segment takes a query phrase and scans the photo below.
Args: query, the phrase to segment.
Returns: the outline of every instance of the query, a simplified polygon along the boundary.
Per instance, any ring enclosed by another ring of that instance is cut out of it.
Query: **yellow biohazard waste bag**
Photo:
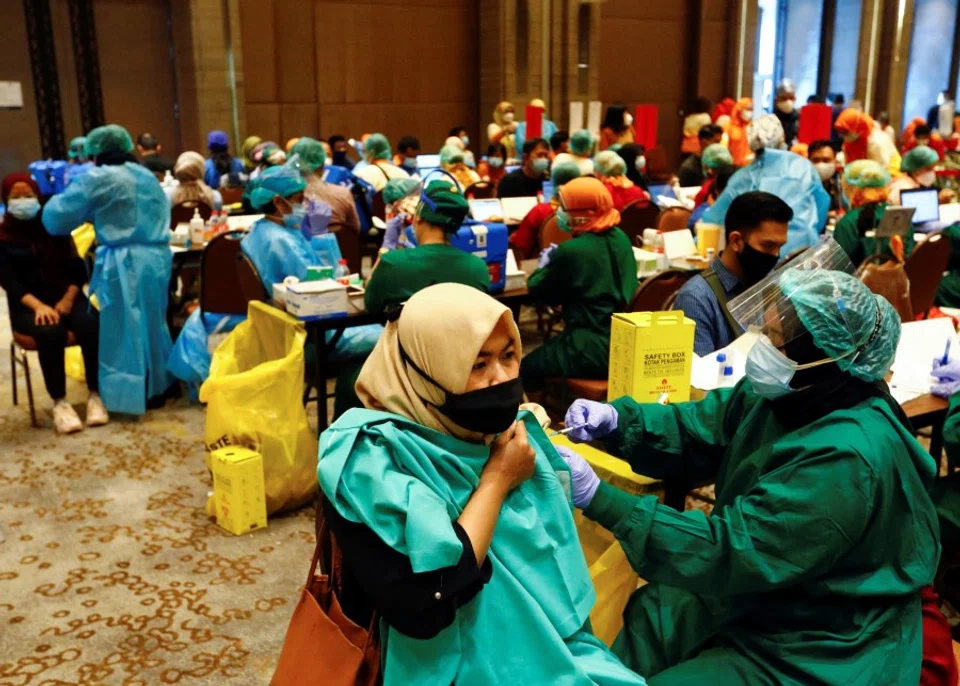
[[[65,349],[65,367],[66,375],[70,378],[80,382],[86,382],[86,377],[81,347],[77,346],[70,346]]]
[[[92,246],[95,240],[95,233],[94,226],[90,223],[85,223],[72,231],[71,234],[79,257],[84,258]]]
[[[261,454],[263,462],[265,493],[268,515],[300,506],[312,499],[318,487],[317,468],[318,439],[309,426],[303,404],[305,328],[298,320],[264,303],[251,302],[248,307],[248,319],[236,327],[213,353],[208,380],[200,388],[200,400],[207,404],[205,435],[207,467],[211,469],[211,451],[230,445],[242,446]]]

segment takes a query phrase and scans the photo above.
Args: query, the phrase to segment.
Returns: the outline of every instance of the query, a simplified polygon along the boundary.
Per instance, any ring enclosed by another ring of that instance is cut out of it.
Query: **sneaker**
[[[89,427],[101,426],[109,423],[109,415],[100,397],[97,393],[91,393],[88,399],[86,414],[86,425]]]
[[[55,404],[53,410],[53,418],[55,427],[58,433],[67,434],[77,432],[83,429],[83,424],[73,407],[64,399]]]

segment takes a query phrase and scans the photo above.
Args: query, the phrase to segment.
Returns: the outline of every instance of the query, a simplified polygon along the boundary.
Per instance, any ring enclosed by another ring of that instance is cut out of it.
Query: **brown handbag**
[[[270,686],[373,686],[378,683],[380,675],[380,646],[376,629],[378,618],[374,612],[369,629],[365,629],[355,623],[343,613],[335,589],[341,588],[338,583],[341,566],[340,552],[335,539],[322,514],[322,506],[318,504],[317,542],[306,584],[288,627],[279,661]],[[323,564],[324,550],[329,550],[330,565],[326,568]],[[318,563],[328,574],[317,574]]]
[[[913,321],[913,315],[910,294],[910,283],[903,264],[882,256],[876,255],[866,259],[861,265],[857,273],[858,278],[875,294],[885,297],[899,314],[902,322]]]

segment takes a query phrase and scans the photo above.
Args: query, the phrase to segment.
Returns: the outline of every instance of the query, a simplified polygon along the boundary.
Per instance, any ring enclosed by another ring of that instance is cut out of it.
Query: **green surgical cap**
[[[900,168],[902,172],[909,174],[914,173],[926,167],[933,166],[939,162],[939,155],[931,148],[927,146],[917,146],[904,154],[902,158]]]
[[[579,166],[574,162],[563,162],[552,166],[551,173],[551,181],[554,197],[558,197],[560,188],[570,181],[581,176],[581,171]]]
[[[590,155],[593,149],[594,143],[594,139],[589,130],[582,129],[573,133],[570,139],[570,151],[576,154],[583,156]]]
[[[598,154],[594,159],[595,168],[598,173],[604,176],[621,176],[626,174],[626,163],[622,157],[616,152],[607,150]]]
[[[392,153],[389,141],[383,134],[375,133],[368,138],[364,144],[364,151],[366,155],[370,156],[375,160],[390,160]]]
[[[440,227],[447,233],[454,233],[459,229],[469,212],[469,204],[459,190],[455,182],[448,180],[438,180],[430,182],[424,193],[435,207],[431,207],[425,200],[421,200],[418,211],[420,217],[431,224]]]
[[[320,142],[310,137],[301,137],[294,146],[290,149],[290,157],[298,156],[301,169],[313,172],[323,167],[326,158],[326,154],[324,149]]]
[[[836,361],[839,368],[862,380],[873,381],[885,378],[893,364],[901,332],[900,316],[883,296],[873,294],[863,283],[853,276],[843,272],[827,270],[818,271],[813,275],[789,268],[781,275],[781,289],[796,311],[801,323],[811,335],[816,346]]]
[[[255,186],[252,190],[248,190],[250,201],[254,209],[262,211],[268,207],[276,195],[287,198],[305,189],[306,185],[298,169],[287,165],[277,165],[264,170],[257,179],[250,183]]]
[[[702,164],[705,169],[717,169],[724,166],[733,165],[733,159],[727,147],[718,143],[707,146],[702,153]]]
[[[410,178],[391,179],[386,185],[383,191],[383,199],[386,204],[391,204],[413,193],[419,187],[419,183],[416,179]]]
[[[440,151],[440,160],[442,164],[451,164],[459,162],[464,162],[465,155],[463,150],[454,145],[445,145]]]
[[[847,165],[844,170],[844,179],[847,184],[856,188],[884,188],[890,183],[890,174],[882,165],[874,161],[865,159],[853,162]]]
[[[87,157],[92,158],[104,153],[114,152],[131,153],[134,149],[134,145],[129,133],[121,126],[113,124],[98,127],[89,132],[86,138],[85,148]]]
[[[68,155],[69,159],[76,159],[80,157],[84,157],[85,155],[86,137],[74,137],[69,144]]]

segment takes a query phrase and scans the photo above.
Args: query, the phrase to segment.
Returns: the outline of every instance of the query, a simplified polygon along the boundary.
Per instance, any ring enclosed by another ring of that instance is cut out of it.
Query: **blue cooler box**
[[[506,259],[508,247],[508,233],[506,225],[502,223],[482,223],[467,219],[464,224],[451,239],[451,245],[479,257],[487,264],[490,276],[490,293],[503,293],[506,281]]]
[[[38,161],[27,165],[32,177],[37,184],[42,195],[46,196],[50,196],[61,193],[65,190],[66,184],[66,179],[67,163],[63,161]]]

